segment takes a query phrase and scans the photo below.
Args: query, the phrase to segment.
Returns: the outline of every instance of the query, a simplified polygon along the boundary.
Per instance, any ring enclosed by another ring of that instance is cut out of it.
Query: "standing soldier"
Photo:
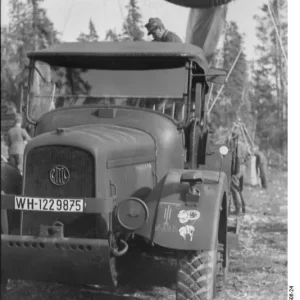
[[[266,158],[262,152],[260,151],[259,151],[258,147],[255,147],[254,152],[256,159],[256,167],[257,175],[258,173],[261,180],[261,184],[264,189],[267,189],[268,185],[267,175],[268,163]]]
[[[168,30],[166,30],[164,25],[160,19],[158,18],[150,18],[148,22],[145,26],[148,31],[148,35],[152,35],[153,37],[152,43],[153,42],[167,42],[178,43],[182,43],[182,41],[179,37],[179,36],[172,32]],[[167,101],[168,100],[162,100],[158,102],[158,103],[160,107],[166,105]],[[181,109],[176,109],[176,118],[180,118],[178,114],[180,113],[179,110]]]
[[[19,169],[22,174],[23,166],[23,155],[25,146],[25,142],[27,142],[32,139],[31,138],[28,134],[26,130],[21,127],[22,123],[22,116],[19,114],[17,114],[15,120],[15,126],[8,131],[8,139],[9,155],[11,163]]]
[[[234,148],[234,153],[232,169],[231,188],[232,198],[234,203],[235,209],[235,213],[240,216],[241,212],[241,209],[243,214],[246,213],[246,204],[242,193],[243,191],[244,179],[245,165],[250,153],[246,146],[240,142],[238,142],[238,132],[233,132],[230,143]]]
[[[165,42],[182,43],[182,41],[179,37],[179,36],[172,32],[168,30],[166,30],[162,22],[159,18],[150,18],[148,22],[145,26],[146,27],[148,31],[148,35],[152,35],[153,37],[153,41],[156,42]]]

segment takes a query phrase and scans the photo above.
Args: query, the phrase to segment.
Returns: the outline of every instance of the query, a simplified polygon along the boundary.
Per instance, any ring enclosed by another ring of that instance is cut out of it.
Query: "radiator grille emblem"
[[[50,171],[50,181],[57,186],[62,186],[66,184],[69,181],[70,177],[70,173],[68,169],[65,166],[61,165],[55,165]]]

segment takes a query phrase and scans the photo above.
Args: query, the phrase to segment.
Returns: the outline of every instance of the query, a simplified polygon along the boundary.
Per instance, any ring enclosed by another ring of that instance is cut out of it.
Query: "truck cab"
[[[180,253],[177,289],[177,299],[182,299],[182,262],[188,263],[187,253],[192,250],[197,258],[202,250],[209,255],[222,255],[222,269],[227,268],[227,217],[228,213],[231,157],[225,149],[211,147],[208,141],[209,134],[206,117],[206,97],[210,82],[219,80],[225,73],[209,70],[203,51],[198,47],[186,44],[133,42],[124,43],[98,42],[94,43],[65,43],[28,54],[30,60],[27,96],[23,101],[27,119],[34,126],[34,137],[26,147],[24,155],[24,171],[20,192],[6,192],[2,185],[2,212],[8,217],[2,223],[2,264],[6,278],[26,279],[58,282],[118,284],[125,271],[123,262],[129,259],[131,250],[137,243],[150,254],[154,250],[163,255]],[[211,296],[214,287],[208,283]]]

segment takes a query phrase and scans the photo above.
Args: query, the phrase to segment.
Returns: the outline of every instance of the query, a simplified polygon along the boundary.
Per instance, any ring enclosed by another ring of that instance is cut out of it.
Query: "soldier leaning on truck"
[[[19,114],[17,114],[15,120],[15,126],[8,131],[7,138],[9,150],[9,158],[12,164],[17,167],[20,171],[22,174],[23,164],[23,157],[24,149],[26,144],[31,138],[27,132],[26,130],[21,127],[22,123],[22,116]]]
[[[233,203],[235,207],[235,214],[239,215],[246,212],[246,204],[242,193],[243,189],[244,177],[244,171],[245,163],[247,158],[248,152],[242,144],[238,142],[238,132],[233,132],[231,136],[227,139],[225,143],[232,149],[237,149],[237,155],[234,155],[234,162],[232,165],[231,174],[232,172],[230,191],[231,191]],[[218,133],[217,127],[212,121],[209,116],[208,120],[209,134],[209,139],[211,143],[217,144],[221,144],[222,139]]]
[[[146,27],[148,31],[148,35],[152,35],[153,37],[153,42],[165,42],[182,43],[182,41],[179,37],[179,36],[172,32],[168,30],[166,30],[164,25],[160,19],[158,18],[150,18],[148,22],[145,26]]]

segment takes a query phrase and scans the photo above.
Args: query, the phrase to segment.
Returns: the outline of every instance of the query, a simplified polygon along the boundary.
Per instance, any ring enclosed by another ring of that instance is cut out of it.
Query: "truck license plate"
[[[18,210],[42,211],[55,212],[83,212],[83,199],[65,199],[45,198],[41,198],[25,197],[15,196],[15,209]]]

